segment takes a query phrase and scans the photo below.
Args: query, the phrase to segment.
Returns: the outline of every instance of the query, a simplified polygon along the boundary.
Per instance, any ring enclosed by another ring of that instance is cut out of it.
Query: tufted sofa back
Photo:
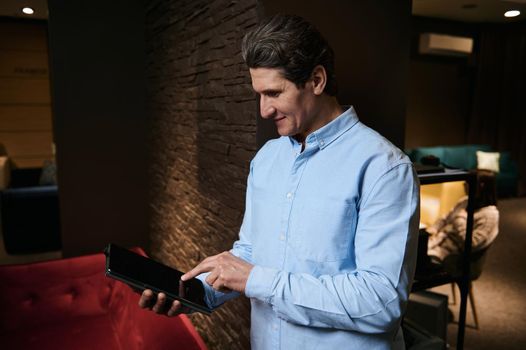
[[[55,260],[25,265],[19,265],[5,266],[0,269],[0,279],[2,283],[0,290],[0,309],[4,315],[9,315],[9,317],[0,317],[0,331],[11,331],[38,327],[52,323],[59,323],[82,317],[100,316],[108,313],[109,303],[114,287],[114,282],[104,277],[104,255],[100,255],[79,257],[70,262],[62,260]]]
[[[140,309],[138,303],[139,295],[126,285],[106,277],[104,273],[105,259],[103,253],[99,254],[20,265],[0,266],[0,280],[2,284],[0,291],[0,343],[10,348],[64,349],[91,349],[99,347],[111,349],[206,349],[205,344],[187,317],[183,315],[178,317],[170,318]],[[145,256],[142,249],[134,249]]]

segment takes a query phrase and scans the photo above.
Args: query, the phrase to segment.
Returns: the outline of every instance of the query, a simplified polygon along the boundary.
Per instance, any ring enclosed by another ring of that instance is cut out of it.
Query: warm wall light
[[[34,10],[32,8],[28,7],[24,7],[22,10],[23,13],[29,15],[30,15],[34,14]]]
[[[515,17],[520,15],[520,11],[516,10],[511,10],[504,13],[505,18],[506,17]]]

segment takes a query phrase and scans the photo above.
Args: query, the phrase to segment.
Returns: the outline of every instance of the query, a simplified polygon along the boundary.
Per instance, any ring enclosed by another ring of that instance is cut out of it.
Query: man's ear
[[[317,65],[313,70],[311,76],[311,80],[314,94],[317,95],[321,95],[324,91],[327,81],[327,76],[325,68],[321,65]]]

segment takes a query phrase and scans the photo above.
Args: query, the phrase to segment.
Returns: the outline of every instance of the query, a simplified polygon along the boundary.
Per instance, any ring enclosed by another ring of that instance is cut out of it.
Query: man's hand
[[[153,311],[159,314],[163,314],[170,317],[178,315],[182,313],[189,313],[190,311],[188,308],[183,306],[178,300],[173,301],[172,305],[166,304],[166,295],[163,293],[159,293],[156,297],[152,290],[146,288],[143,292],[139,300],[139,306],[144,309],[148,309]]]
[[[229,252],[224,252],[217,255],[209,257],[204,260],[199,264],[180,278],[184,281],[188,280],[204,272],[210,272],[205,281],[216,290],[223,292],[238,291],[236,292],[244,293],[249,274],[253,267],[251,264],[233,255]]]

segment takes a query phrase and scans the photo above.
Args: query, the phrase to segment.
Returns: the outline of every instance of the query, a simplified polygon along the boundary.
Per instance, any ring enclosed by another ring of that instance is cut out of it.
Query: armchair
[[[38,181],[42,169],[12,169],[10,186],[0,191],[0,214],[1,228],[0,232],[3,236],[4,245],[7,253],[12,255],[38,253],[62,250],[59,212],[58,189],[56,185],[41,186]]]

